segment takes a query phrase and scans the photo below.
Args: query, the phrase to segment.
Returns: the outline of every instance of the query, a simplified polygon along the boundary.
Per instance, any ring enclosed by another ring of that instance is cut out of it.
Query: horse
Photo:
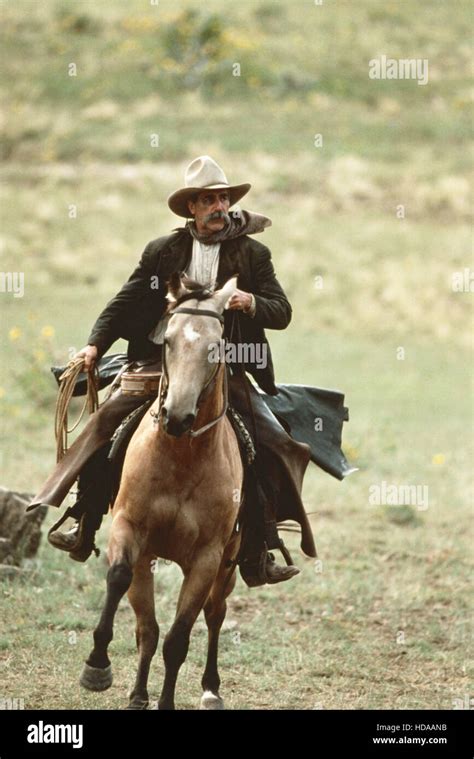
[[[99,622],[93,633],[94,646],[84,665],[80,680],[81,686],[94,691],[106,690],[112,683],[112,671],[107,649],[113,637],[114,617],[121,599],[126,593],[136,616],[136,639],[138,651],[138,670],[127,709],[146,709],[150,705],[147,687],[150,665],[158,644],[159,628],[155,614],[153,573],[152,567],[157,557],[178,563],[184,575],[178,599],[175,619],[164,640],[163,652],[165,676],[157,709],[175,709],[175,690],[179,670],[187,655],[192,627],[203,609],[208,629],[207,659],[201,683],[203,692],[199,709],[216,710],[225,708],[219,692],[218,653],[219,634],[226,614],[226,599],[236,585],[235,561],[240,545],[240,531],[235,529],[240,506],[244,472],[237,439],[227,416],[227,367],[224,361],[211,363],[208,349],[222,339],[224,307],[236,288],[237,278],[232,276],[219,291],[193,290],[188,279],[177,275],[168,282],[169,319],[164,338],[162,382],[166,384],[140,423],[129,444],[124,462],[119,490],[112,508],[112,521],[107,553],[108,563],[106,598]]]

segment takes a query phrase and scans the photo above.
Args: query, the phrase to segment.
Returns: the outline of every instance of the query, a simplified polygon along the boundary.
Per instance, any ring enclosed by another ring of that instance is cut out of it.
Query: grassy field
[[[295,309],[287,331],[269,333],[278,380],[343,389],[351,416],[343,434],[345,454],[360,470],[342,484],[310,465],[303,498],[312,520],[320,562],[301,555],[296,536],[287,534],[302,575],[281,587],[248,590],[240,579],[232,596],[220,656],[223,695],[228,708],[283,709],[453,708],[453,700],[472,693],[467,647],[471,643],[469,589],[472,500],[472,292],[452,290],[453,273],[472,270],[468,146],[471,100],[468,38],[470,3],[347,2],[243,2],[224,8],[221,2],[148,3],[23,1],[3,3],[1,96],[5,104],[2,176],[1,272],[24,272],[24,298],[1,291],[2,326],[0,332],[1,485],[22,491],[36,491],[54,464],[54,385],[48,369],[82,346],[99,311],[129,275],[147,242],[179,224],[166,207],[166,196],[181,184],[185,164],[197,154],[208,153],[222,163],[230,179],[254,185],[243,207],[269,214],[274,224],[260,238],[271,248],[277,273]],[[126,601],[120,606],[111,653],[116,683],[107,693],[94,695],[79,689],[78,678],[104,598],[105,567],[102,558],[78,565],[44,543],[29,575],[0,585],[0,697],[23,698],[26,708],[122,708],[135,673],[134,616]],[[379,55],[429,58],[430,83],[369,80],[368,60]],[[177,707],[196,708],[205,656],[205,627],[200,619],[179,681]],[[156,579],[156,600],[162,640],[172,621],[180,582],[179,568],[161,563]],[[371,488],[382,483],[428,487],[429,507],[370,505]],[[158,652],[150,681],[152,699],[159,696],[164,667]],[[106,546],[108,523],[101,531],[100,547]],[[241,64],[241,77],[231,76],[235,62]],[[77,64],[77,77],[68,76],[69,63]],[[150,147],[151,134],[159,134],[159,147]],[[314,134],[322,134],[323,146],[314,147]]]
[[[229,708],[351,709],[452,708],[453,700],[469,693],[469,527],[469,445],[458,445],[465,433],[465,402],[459,389],[468,382],[468,368],[461,369],[455,356],[442,355],[443,373],[438,372],[441,357],[416,344],[417,371],[387,367],[385,351],[363,340],[349,348],[325,337],[306,359],[318,366],[320,351],[326,356],[323,367],[314,376],[329,386],[337,376],[348,392],[353,417],[346,433],[347,450],[362,469],[342,484],[310,466],[305,486],[305,506],[311,512],[320,564],[299,554],[296,535],[287,537],[303,574],[285,586],[249,590],[240,579],[232,596],[221,651],[222,692]],[[78,678],[104,598],[105,567],[100,558],[79,566],[44,543],[34,572],[28,579],[4,584],[1,639],[3,692],[24,698],[27,708],[122,708],[135,673],[134,615],[126,601],[120,607],[111,651],[116,683],[106,694],[92,695],[79,688]],[[429,509],[369,505],[369,486],[383,480],[399,483],[423,483],[429,487]],[[195,708],[198,702],[206,645],[205,625],[202,620],[194,630],[189,657],[179,680],[178,708]],[[181,574],[176,566],[161,564],[156,579],[157,613],[163,636],[172,622]],[[152,669],[150,697],[158,698],[163,675],[162,659],[157,655]],[[277,352],[282,377],[291,379],[290,368],[284,373],[284,343]],[[105,529],[99,544],[105,547]],[[42,460],[51,465],[52,454]]]

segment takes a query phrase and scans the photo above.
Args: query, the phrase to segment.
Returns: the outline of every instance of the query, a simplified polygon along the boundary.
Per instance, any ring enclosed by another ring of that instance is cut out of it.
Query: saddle
[[[162,372],[157,369],[162,365],[158,363],[152,365],[140,362],[135,362],[125,368],[127,369],[120,374],[120,381],[121,391],[124,395],[137,396],[145,396],[156,395],[158,392]]]

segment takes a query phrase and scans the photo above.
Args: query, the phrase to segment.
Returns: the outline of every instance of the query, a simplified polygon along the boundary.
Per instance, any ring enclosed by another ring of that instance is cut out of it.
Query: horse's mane
[[[200,301],[208,299],[214,294],[211,283],[200,283],[187,277],[183,277],[182,284],[191,292],[187,292],[178,297],[178,299],[168,304],[167,312],[175,308],[182,303],[190,299],[196,299]],[[173,283],[172,279],[169,283]]]

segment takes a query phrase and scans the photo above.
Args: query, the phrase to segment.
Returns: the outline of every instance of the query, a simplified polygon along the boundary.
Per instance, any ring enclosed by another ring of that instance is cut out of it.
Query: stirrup
[[[294,566],[294,562],[288,549],[285,545],[282,539],[281,538],[279,539],[280,545],[278,546],[278,550],[280,550],[285,560],[287,566]]]
[[[74,507],[69,508],[71,509],[67,509],[63,516],[52,526],[48,532],[48,542],[59,550],[63,550],[68,552],[71,559],[81,562],[85,562],[93,551],[98,558],[100,551],[95,545],[95,529],[90,536],[86,535],[87,528],[86,524],[87,514],[85,511],[78,519],[78,527],[76,539],[74,544],[70,546],[62,546],[58,545],[51,540],[52,533],[53,535],[69,516],[75,516],[73,511]]]
[[[239,565],[240,573],[244,581],[250,587],[257,587],[268,583],[268,578],[266,569],[267,561],[267,556],[273,561],[275,561],[275,555],[269,551],[267,542],[263,542],[263,547],[257,558],[251,561],[245,560]],[[295,566],[293,560],[289,551],[280,537],[278,549],[281,551],[287,566]]]
[[[85,562],[93,552],[97,558],[100,554],[100,550],[95,545],[95,534],[96,530],[91,531],[87,524],[87,519],[88,515],[86,511],[80,519],[77,540],[74,546],[69,551],[69,557],[73,560],[80,562]]]
[[[239,563],[239,569],[242,578],[248,587],[255,587],[265,585],[267,581],[266,578],[266,563],[268,552],[265,542],[264,547],[256,559],[251,560],[245,559]]]

